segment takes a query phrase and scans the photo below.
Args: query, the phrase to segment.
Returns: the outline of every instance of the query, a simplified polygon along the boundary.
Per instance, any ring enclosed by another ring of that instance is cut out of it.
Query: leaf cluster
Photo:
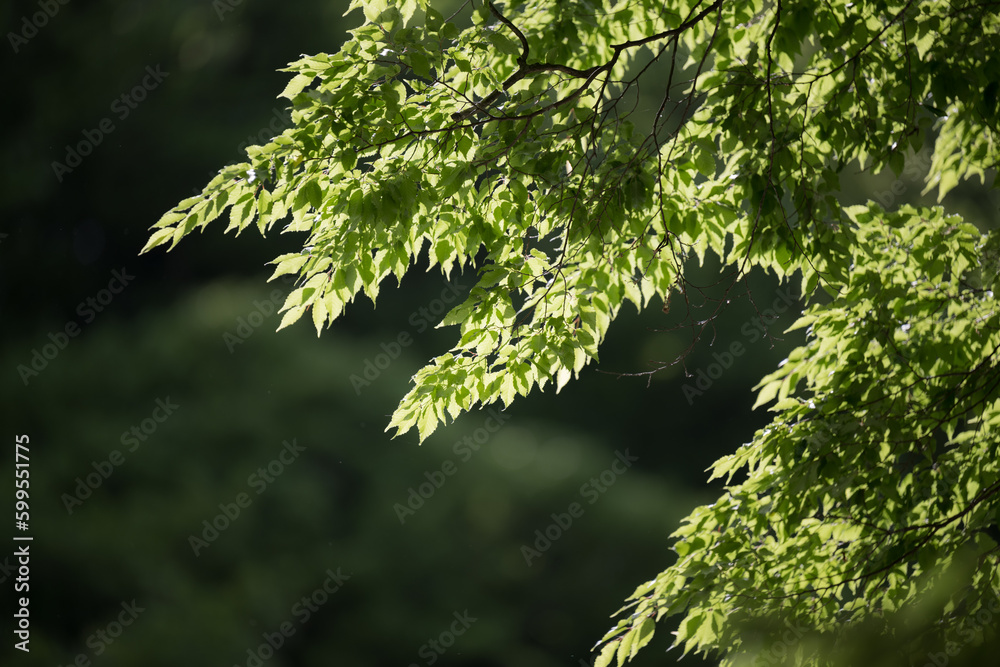
[[[610,324],[628,301],[638,309],[686,292],[685,263],[714,251],[741,277],[755,267],[800,280],[808,307],[794,326],[807,329],[809,340],[759,385],[759,406],[775,400],[773,422],[712,469],[715,477],[743,477],[713,505],[696,510],[675,535],[676,563],[634,593],[625,617],[605,636],[597,664],[624,663],[650,641],[661,618],[681,615],[675,642],[686,651],[719,652],[727,665],[754,655],[752,624],[780,618],[834,639],[874,617],[890,635],[889,617],[924,600],[950,562],[975,554],[959,603],[950,599],[924,634],[945,640],[961,614],[974,613],[1000,585],[997,564],[998,480],[997,240],[943,210],[841,205],[839,176],[845,168],[903,173],[907,154],[933,150],[926,188],[944,196],[969,176],[984,178],[999,163],[997,5],[901,0],[768,1],[536,0],[466,3],[472,26],[462,29],[423,0],[355,2],[367,19],[338,53],[304,57],[289,65],[293,127],[220,172],[198,196],[183,201],[157,223],[145,250],[176,243],[229,212],[229,227],[304,233],[303,250],[275,258],[274,277],[293,274],[298,284],[283,306],[282,328],[309,314],[318,334],[361,292],[374,301],[390,274],[399,281],[422,257],[441,272],[476,271],[476,284],[439,324],[458,327],[456,345],[419,371],[388,425],[399,433],[416,428],[421,438],[472,407],[511,401],[551,382],[559,390],[597,356]],[[803,641],[795,660],[823,662]],[[652,100],[655,109],[638,109],[635,99]]]

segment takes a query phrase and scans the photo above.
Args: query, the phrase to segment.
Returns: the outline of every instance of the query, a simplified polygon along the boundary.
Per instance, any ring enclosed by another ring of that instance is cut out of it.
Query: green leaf
[[[607,667],[610,665],[616,654],[618,642],[612,642],[607,644],[603,647],[594,664],[594,667]]]
[[[419,50],[415,50],[407,54],[406,60],[416,75],[425,79],[431,78],[431,62],[423,52]]]
[[[303,90],[311,84],[315,77],[314,75],[306,74],[297,74],[290,80],[282,92],[277,96],[286,98],[292,100]]]
[[[444,168],[439,183],[440,190],[438,195],[442,198],[448,198],[457,191],[471,174],[467,164],[461,163],[462,164],[449,165]]]
[[[431,409],[424,408],[421,412],[417,419],[417,424],[420,440],[423,441],[428,437],[436,430],[438,423],[437,417]]]
[[[655,629],[655,623],[651,617],[644,617],[635,632],[636,637],[632,645],[629,657],[630,660],[637,655],[638,651],[647,645],[652,639]]]
[[[173,210],[163,215],[153,226],[153,228],[160,228],[170,226],[175,224],[186,217],[186,214],[177,210]],[[198,198],[200,202],[201,197]]]
[[[310,309],[317,335],[362,291],[375,302],[386,275],[402,278],[416,266],[477,277],[467,298],[449,286],[440,300],[454,306],[440,323],[459,326],[457,344],[417,372],[389,422],[396,436],[416,428],[420,441],[477,404],[511,403],[550,383],[560,392],[597,354],[627,300],[667,336],[692,335],[673,353],[668,339],[655,361],[690,364],[689,354],[710,354],[709,380],[741,349],[761,363],[786,356],[756,384],[755,407],[769,405],[770,423],[734,438],[710,474],[727,482],[716,501],[695,509],[672,534],[677,558],[630,599],[625,618],[604,638],[597,664],[626,663],[648,644],[658,621],[681,614],[676,643],[726,663],[771,661],[764,628],[791,618],[810,632],[810,652],[851,644],[850,630],[871,627],[874,641],[892,644],[913,624],[897,612],[919,608],[921,618],[955,620],[956,608],[971,614],[1000,581],[991,563],[997,506],[1000,388],[995,379],[1000,338],[1000,246],[980,205],[982,179],[1000,163],[998,13],[987,7],[925,2],[909,8],[873,3],[745,3],[671,7],[648,0],[620,3],[480,3],[458,6],[453,24],[424,0],[350,2],[367,17],[336,55],[303,56],[286,69],[294,74],[282,95],[293,102],[293,126],[265,145],[247,148],[250,163],[223,167],[198,196],[186,198],[155,223],[143,251],[177,242],[229,213],[227,232],[256,224],[262,234],[292,213],[283,231],[302,232],[298,252],[276,253],[273,276],[294,275],[299,286],[285,300],[282,329]],[[763,337],[759,326],[798,307],[761,287],[768,273],[785,281],[798,272],[806,310],[784,336]],[[942,203],[968,211],[969,221],[942,209],[906,205],[923,174]],[[945,646],[956,623],[922,624],[920,645]],[[724,311],[746,288],[755,315],[735,326]],[[852,177],[843,193],[838,175],[878,172],[888,166],[900,177],[887,186]],[[682,411],[706,390],[703,382],[665,399],[664,411]],[[934,570],[964,559],[979,565],[945,576]],[[513,24],[532,44],[526,68],[521,66],[522,45]],[[935,581],[953,581],[956,589],[937,591]],[[664,380],[681,366],[660,368]]]
[[[768,382],[760,386],[757,399],[751,409],[755,409],[769,402],[775,398],[781,385],[779,382],[773,381],[772,382]]]
[[[269,282],[283,275],[295,273],[309,260],[308,256],[300,253],[291,253],[282,256],[270,263],[277,265],[274,272],[268,280]]]
[[[516,42],[505,34],[498,32],[489,32],[487,36],[491,44],[501,52],[507,55],[519,56],[522,51],[520,44]]]
[[[226,231],[233,229],[238,231],[243,229],[253,223],[257,208],[256,200],[252,193],[246,193],[234,202],[230,210],[229,224]]]
[[[378,22],[383,14],[390,6],[387,0],[363,0],[360,4],[363,10],[365,16],[368,21],[374,23]]]
[[[509,372],[504,373],[501,381],[500,396],[504,403],[505,407],[509,406],[513,401],[516,395],[516,391],[513,374]]]
[[[310,179],[303,184],[299,191],[297,197],[301,197],[308,205],[315,209],[320,209],[323,199],[323,193],[320,185],[315,179]]]
[[[283,316],[282,320],[277,330],[277,332],[295,323],[299,319],[306,310],[307,306],[295,306],[286,311]]]
[[[165,229],[160,229],[155,231],[140,252],[141,255],[158,246],[166,243],[173,237],[175,230],[172,228],[167,228]]]

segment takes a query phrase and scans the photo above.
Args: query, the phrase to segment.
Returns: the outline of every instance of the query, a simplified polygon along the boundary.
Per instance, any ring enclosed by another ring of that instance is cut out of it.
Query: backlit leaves
[[[281,329],[308,315],[319,334],[361,293],[374,301],[390,275],[398,281],[420,261],[446,275],[474,276],[475,283],[439,324],[456,328],[456,346],[418,371],[388,426],[399,434],[415,429],[421,441],[442,424],[475,407],[512,401],[550,383],[558,391],[590,363],[626,301],[638,309],[663,302],[683,285],[682,266],[712,251],[740,273],[756,267],[801,281],[806,310],[794,327],[806,329],[808,341],[760,383],[756,402],[775,413],[771,424],[712,468],[731,485],[715,504],[695,510],[674,536],[677,563],[639,588],[600,647],[596,665],[623,664],[651,641],[657,620],[679,614],[675,643],[686,652],[715,653],[728,665],[761,654],[752,629],[779,619],[835,640],[873,618],[889,634],[887,616],[914,603],[941,578],[940,567],[972,557],[979,565],[964,576],[970,614],[999,583],[993,534],[1000,513],[998,315],[993,291],[1000,281],[1000,243],[943,210],[841,205],[838,190],[843,169],[903,172],[907,155],[929,153],[928,187],[942,199],[958,184],[997,167],[1000,63],[994,41],[1000,25],[996,7],[931,2],[695,1],[535,0],[467,5],[463,30],[424,0],[352,0],[365,19],[338,53],[306,56],[288,66],[293,126],[266,144],[247,148],[247,161],[222,169],[198,196],[184,200],[157,222],[143,251],[169,246],[228,213],[228,230],[300,233],[303,250],[275,258],[273,276],[294,275],[297,283],[284,305]],[[795,661],[821,665],[826,658],[799,647]],[[921,635],[947,641],[949,622]],[[939,613],[955,621],[954,604]]]

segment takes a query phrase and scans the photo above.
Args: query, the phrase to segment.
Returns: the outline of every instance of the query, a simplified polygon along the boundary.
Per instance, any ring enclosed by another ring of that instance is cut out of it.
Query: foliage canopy
[[[457,345],[419,371],[388,425],[401,433],[416,427],[421,438],[472,406],[511,401],[551,382],[559,389],[592,360],[626,300],[639,308],[687,296],[684,265],[713,251],[734,269],[733,287],[754,267],[801,281],[807,342],[759,385],[758,406],[773,402],[774,420],[711,472],[731,484],[715,504],[695,510],[675,534],[676,563],[636,590],[618,624],[603,638],[597,664],[624,663],[652,639],[657,620],[680,614],[675,646],[721,655],[725,664],[749,664],[763,649],[753,623],[781,618],[835,640],[873,621],[877,633],[894,634],[893,613],[932,604],[915,636],[931,647],[951,640],[966,616],[997,605],[1000,477],[998,238],[941,209],[844,204],[837,177],[847,167],[903,173],[905,156],[934,143],[926,187],[942,200],[959,182],[997,167],[1000,112],[1000,4],[886,0],[749,0],[527,0],[492,3],[469,0],[449,19],[424,0],[352,0],[367,18],[338,53],[304,57],[287,67],[294,128],[247,152],[248,162],[224,167],[199,195],[182,201],[157,223],[144,251],[179,240],[228,213],[228,228],[304,232],[303,251],[276,257],[274,277],[293,273],[298,287],[286,300],[281,328],[309,313],[318,334],[361,292],[374,301],[389,274],[401,279],[423,253],[444,273],[475,266],[477,285],[440,323],[460,327]],[[948,597],[932,597],[935,586],[957,563],[967,564]],[[804,640],[792,653],[799,665],[827,661]]]

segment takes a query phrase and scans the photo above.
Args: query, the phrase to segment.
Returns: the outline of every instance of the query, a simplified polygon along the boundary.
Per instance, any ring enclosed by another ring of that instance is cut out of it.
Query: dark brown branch
[[[509,21],[506,17],[501,14],[492,1],[487,0],[491,12],[517,36],[522,45],[522,53],[517,62],[521,68],[526,67],[529,50],[529,46],[526,38],[519,28]]]
[[[560,72],[575,78],[587,79],[583,87],[589,86],[598,73],[611,71],[623,51],[655,41],[675,37],[697,24],[707,15],[721,6],[723,0],[717,0],[688,21],[675,28],[642,38],[621,43],[612,46],[614,52],[610,60],[606,63],[583,70],[556,63],[528,63],[529,47],[526,37],[511,21],[502,15],[492,2],[488,0],[491,12],[517,36],[522,46],[522,52],[517,61],[519,67],[503,84],[501,89],[495,91],[482,100],[451,116],[452,120],[459,122],[466,120],[478,111],[483,110],[493,105],[503,93],[528,75],[544,72]],[[576,91],[568,98],[548,107],[558,106],[580,95],[582,89]]]

